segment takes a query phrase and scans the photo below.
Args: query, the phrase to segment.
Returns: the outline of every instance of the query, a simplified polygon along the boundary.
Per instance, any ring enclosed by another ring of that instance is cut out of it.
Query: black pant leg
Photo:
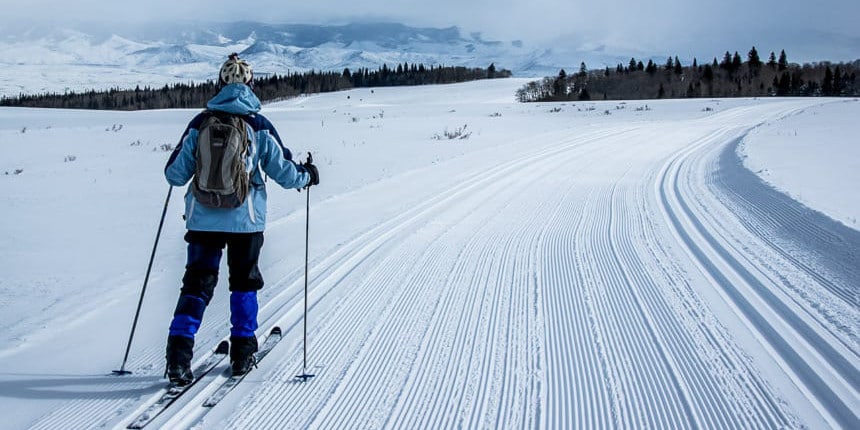
[[[219,268],[223,250],[227,242],[228,234],[221,232],[188,231],[185,236],[188,247],[186,270],[183,280],[182,294],[199,297],[205,301],[206,305],[211,301],[218,278]]]
[[[188,245],[186,270],[182,280],[183,285],[174,311],[174,315],[169,329],[170,336],[177,336],[193,339],[202,322],[204,312],[212,298],[218,279],[218,271],[223,249],[226,243],[226,233],[189,231],[185,237]]]
[[[229,270],[229,282],[231,291],[247,292],[256,291],[262,288],[264,284],[263,278],[258,266],[259,259],[264,240],[262,231],[253,233],[230,233],[227,242],[227,254]]]

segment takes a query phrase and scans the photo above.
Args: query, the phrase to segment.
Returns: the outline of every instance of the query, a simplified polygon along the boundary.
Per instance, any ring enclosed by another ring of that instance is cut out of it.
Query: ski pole
[[[164,222],[173,187],[174,186],[170,186],[164,205],[155,240],[142,288],[132,327],[121,368],[118,370],[113,370],[113,374],[120,375],[125,375],[133,373],[125,369],[137,324],[144,297],[155,255],[158,243]]]
[[[306,222],[305,265],[304,294],[303,340],[303,370],[301,375],[297,375],[297,378],[302,380],[303,382],[316,375],[306,373],[307,365],[307,324],[308,302],[308,273],[309,239],[309,211],[310,191],[311,187],[309,186],[306,191]],[[312,155],[309,151],[308,156],[307,163],[313,163]]]

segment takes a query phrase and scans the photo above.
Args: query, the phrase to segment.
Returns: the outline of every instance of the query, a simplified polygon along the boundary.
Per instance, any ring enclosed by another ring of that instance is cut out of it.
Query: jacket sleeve
[[[191,130],[175,150],[176,156],[172,156],[165,169],[165,176],[168,183],[174,186],[184,186],[193,176],[196,169],[196,160],[194,155],[196,148],[197,130]]]
[[[261,130],[258,134],[258,142],[260,149],[260,165],[263,171],[272,179],[284,188],[303,188],[309,182],[310,177],[303,167],[286,158],[281,145],[273,135],[267,130]]]
[[[183,186],[192,178],[196,170],[196,165],[195,154],[197,141],[198,129],[205,118],[204,113],[200,113],[187,126],[177,146],[172,153],[166,164],[164,173],[168,183],[174,186]]]

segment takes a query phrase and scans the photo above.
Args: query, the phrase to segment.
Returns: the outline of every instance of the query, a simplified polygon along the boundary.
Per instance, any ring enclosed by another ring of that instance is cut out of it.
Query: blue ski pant
[[[257,321],[258,306],[256,292],[263,287],[264,282],[258,267],[258,262],[263,242],[263,232],[241,233],[188,231],[184,238],[188,244],[186,268],[179,297],[169,329],[169,335],[187,337],[193,339],[201,324],[205,310],[212,298],[218,279],[219,268],[223,251],[226,247],[229,272],[229,279],[231,322],[231,337],[253,337],[258,326]]]

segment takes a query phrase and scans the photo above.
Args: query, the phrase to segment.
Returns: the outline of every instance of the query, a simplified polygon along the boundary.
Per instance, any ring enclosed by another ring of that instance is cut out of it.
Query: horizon
[[[537,79],[557,75],[560,70],[575,71],[584,62],[590,71],[627,64],[631,57],[646,64],[650,60],[663,65],[667,57],[677,57],[683,65],[690,65],[695,58],[702,65],[736,51],[745,61],[750,48],[755,47],[762,59],[785,50],[789,63],[799,64],[834,63],[851,63],[860,60],[860,38],[854,44],[822,33],[797,45],[769,42],[764,39],[705,49],[673,50],[669,48],[651,51],[638,47],[621,47],[602,44],[574,43],[561,39],[541,45],[521,40],[499,40],[480,32],[470,32],[459,26],[443,27],[417,27],[401,22],[388,21],[321,24],[299,23],[271,24],[252,21],[234,22],[211,22],[189,21],[182,25],[166,22],[129,25],[101,22],[85,24],[68,21],[66,25],[50,26],[44,22],[38,25],[17,24],[0,28],[0,84],[0,93],[9,96],[120,88],[133,88],[137,85],[158,87],[179,82],[200,82],[210,79],[229,51],[250,49],[248,56],[258,73],[285,73],[311,70],[336,71],[363,67],[373,69],[389,64],[455,65],[469,67],[487,67],[490,63],[513,72],[514,76]],[[373,39],[381,31],[347,32],[342,41],[329,30],[296,31],[307,35],[306,42],[284,40],[277,29],[258,33],[263,44],[257,47],[239,41],[256,31],[254,26],[319,26],[334,28],[361,25],[401,25],[414,30],[413,41],[429,36],[430,44],[419,42],[404,46],[398,31],[387,32],[388,38]],[[232,48],[214,37],[228,35],[236,44]],[[455,29],[460,38],[452,44],[453,36],[445,31]],[[111,35],[118,35],[128,41],[111,40]],[[372,42],[351,45],[351,40]],[[225,29],[239,23],[239,30]],[[250,28],[240,29],[244,22]],[[435,34],[423,30],[442,31]],[[474,40],[502,43],[481,43]]]

